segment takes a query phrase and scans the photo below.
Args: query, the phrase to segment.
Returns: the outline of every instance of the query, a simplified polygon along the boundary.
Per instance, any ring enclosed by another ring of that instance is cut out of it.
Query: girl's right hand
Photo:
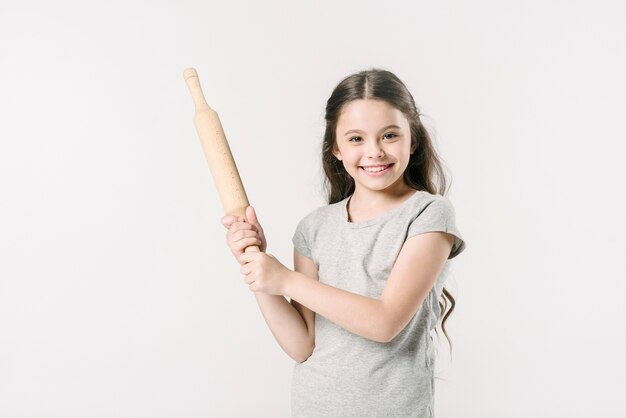
[[[221,222],[228,230],[226,236],[227,243],[233,254],[239,263],[242,264],[239,258],[246,248],[254,245],[258,246],[261,252],[265,252],[267,245],[263,230],[259,222],[253,207],[249,205],[246,209],[246,215],[249,223],[244,222],[242,218],[231,215],[227,215],[221,218]]]

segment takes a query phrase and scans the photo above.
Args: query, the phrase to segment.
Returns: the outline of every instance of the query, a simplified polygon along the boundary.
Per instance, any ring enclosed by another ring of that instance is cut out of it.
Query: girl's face
[[[359,99],[350,102],[343,106],[337,123],[336,144],[333,154],[341,160],[346,170],[355,181],[355,185],[357,189],[361,187],[372,190],[382,190],[397,191],[405,188],[403,181],[403,174],[408,164],[410,155],[415,150],[411,146],[411,136],[409,122],[401,111],[383,100]],[[375,172],[367,171],[363,167],[378,170],[387,166],[392,165],[382,171]]]

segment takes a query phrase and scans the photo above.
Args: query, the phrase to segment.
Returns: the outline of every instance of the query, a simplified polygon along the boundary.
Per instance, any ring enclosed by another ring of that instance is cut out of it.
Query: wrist
[[[301,273],[295,271],[289,270],[288,271],[285,278],[283,286],[283,293],[282,291],[283,296],[291,298],[292,291],[293,287],[294,284],[299,280]]]

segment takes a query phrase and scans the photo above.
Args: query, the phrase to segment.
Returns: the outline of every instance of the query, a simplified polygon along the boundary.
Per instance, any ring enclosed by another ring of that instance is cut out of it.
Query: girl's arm
[[[270,295],[259,292],[254,292],[258,304],[266,323],[270,329],[276,340],[286,354],[299,363],[304,362],[310,355],[312,351],[311,343],[305,321],[301,315],[294,306],[289,303],[284,296],[278,295]]]
[[[255,291],[256,299],[262,314],[273,335],[281,347],[290,357],[299,362],[306,360],[311,355],[313,342],[305,321],[298,308],[289,303],[283,295],[272,295]],[[246,247],[253,245],[258,245],[262,252],[266,250],[267,243],[261,226],[252,207],[245,208],[249,223],[242,222],[241,218],[231,215],[223,216],[221,222],[227,230],[227,242],[233,254],[239,261]],[[314,275],[310,269],[304,268],[295,258],[294,263],[296,270],[317,277],[317,271],[314,267]]]
[[[324,284],[297,271],[291,272],[285,282],[284,295],[295,300],[343,328],[360,336],[382,343],[391,341],[408,323],[415,314],[438,278],[451,251],[455,237],[447,233],[437,231],[418,234],[406,240],[398,256],[380,298],[376,299],[360,295]]]
[[[304,362],[312,353],[315,346],[315,338],[314,329],[315,313],[306,307],[292,299],[290,303],[286,301],[285,297],[280,295],[270,295],[259,292],[254,292],[260,309],[267,324],[282,349],[292,358],[298,362]],[[318,282],[318,271],[313,261],[302,255],[294,248],[294,272]]]

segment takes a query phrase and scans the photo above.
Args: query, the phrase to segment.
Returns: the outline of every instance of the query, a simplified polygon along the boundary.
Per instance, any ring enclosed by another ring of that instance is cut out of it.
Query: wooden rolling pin
[[[245,211],[249,203],[246,193],[225,135],[218,115],[207,103],[201,88],[197,72],[194,68],[186,68],[183,73],[184,78],[191,94],[195,107],[194,123],[207,161],[220,197],[224,211],[228,215],[239,216],[243,218],[244,222],[248,222]],[[254,245],[246,248],[243,252],[260,251],[258,246]]]

